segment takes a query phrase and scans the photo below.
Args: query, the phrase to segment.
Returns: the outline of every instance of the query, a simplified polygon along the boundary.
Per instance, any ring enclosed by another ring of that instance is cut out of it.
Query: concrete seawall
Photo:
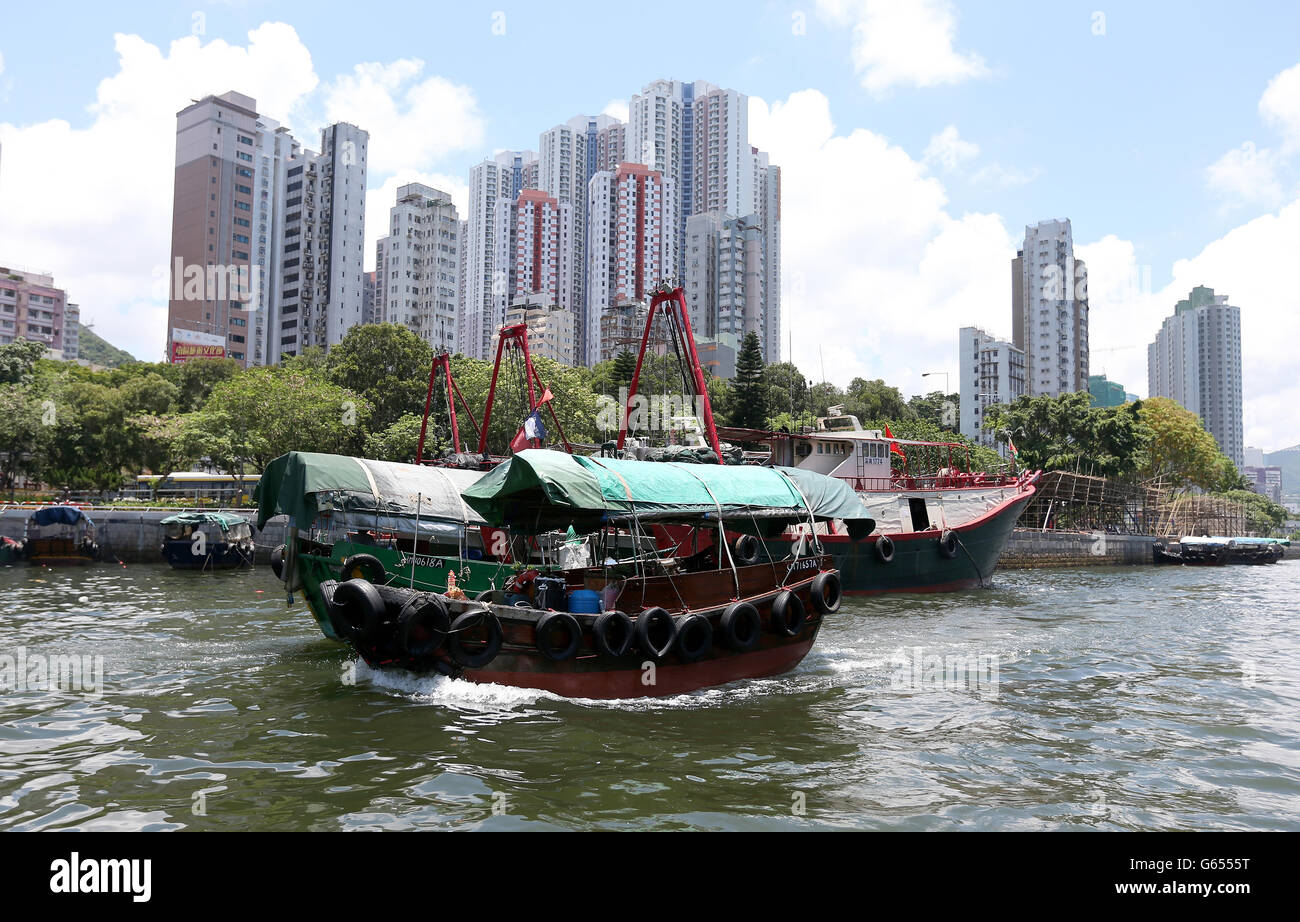
[[[182,510],[102,508],[89,507],[83,510],[96,525],[96,537],[106,561],[120,560],[129,563],[163,562],[161,551],[163,536],[161,520]],[[263,531],[254,530],[254,539],[257,546],[256,559],[257,563],[269,563],[271,549],[284,542],[287,529],[287,517],[279,516],[269,521]],[[29,507],[0,509],[0,536],[18,539],[24,538],[27,521],[34,509]],[[256,513],[247,509],[205,510],[229,512],[246,518],[255,523]]]
[[[1153,565],[1152,546],[1156,539],[1151,536],[1049,532],[1027,529],[1015,529],[999,563],[999,568],[1014,569],[1108,565]]]
[[[1156,539],[1150,536],[1048,532],[1029,529],[1015,529],[999,564],[1003,569],[1015,569],[1109,565],[1149,565],[1153,564],[1152,545]],[[128,563],[161,562],[162,520],[180,510],[89,508],[85,511],[94,522],[105,560],[121,560]],[[264,530],[255,531],[258,563],[268,563],[271,549],[285,541],[288,518],[281,516],[269,520]],[[22,539],[32,508],[0,509],[0,536]],[[1300,547],[1286,548],[1286,559],[1300,559]],[[246,509],[225,510],[255,520],[255,512]]]
[[[1004,569],[1017,569],[1106,565],[1153,565],[1153,545],[1158,539],[1153,536],[1048,532],[1031,529],[1015,529],[998,566]],[[1284,549],[1284,559],[1300,559],[1300,547],[1293,546]]]

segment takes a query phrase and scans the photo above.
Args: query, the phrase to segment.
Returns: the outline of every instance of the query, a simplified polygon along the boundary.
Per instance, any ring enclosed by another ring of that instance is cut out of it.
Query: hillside
[[[1300,490],[1300,445],[1270,453],[1265,454],[1265,464],[1269,466],[1279,466],[1282,470],[1283,494],[1292,494]]]
[[[110,367],[117,367],[127,362],[134,361],[134,357],[127,352],[113,346],[86,326],[78,323],[78,357],[94,364]]]

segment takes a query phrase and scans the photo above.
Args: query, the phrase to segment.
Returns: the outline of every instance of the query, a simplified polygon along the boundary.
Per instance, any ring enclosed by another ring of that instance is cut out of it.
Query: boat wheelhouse
[[[446,592],[451,584],[475,593],[501,586],[510,569],[494,551],[503,547],[503,537],[461,500],[460,492],[478,480],[483,472],[456,468],[402,464],[320,453],[290,452],[268,463],[254,496],[258,503],[257,528],[264,528],[270,517],[288,515],[288,541],[273,551],[271,565],[276,577],[285,583],[290,598],[300,590],[325,637],[342,640],[334,629],[319,587],[322,582],[363,575],[383,585],[401,578],[401,584],[419,591]]]

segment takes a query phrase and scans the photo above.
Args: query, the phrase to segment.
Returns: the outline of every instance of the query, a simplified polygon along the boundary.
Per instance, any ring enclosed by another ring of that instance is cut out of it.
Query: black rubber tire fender
[[[754,649],[760,643],[762,631],[762,618],[756,607],[746,602],[737,602],[727,607],[721,617],[719,627],[722,638],[727,647],[738,652],[744,652]]]
[[[566,612],[549,611],[537,620],[535,642],[539,651],[550,660],[560,662],[568,659],[575,655],[581,644],[583,633],[581,625],[573,615]],[[557,633],[564,642],[557,644]]]
[[[738,537],[732,546],[732,552],[735,563],[739,566],[750,566],[758,563],[761,557],[762,546],[758,538],[753,535],[744,534]]]
[[[645,654],[656,660],[666,657],[676,643],[677,623],[667,611],[661,607],[653,607],[641,611],[634,624],[637,647]]]
[[[287,549],[285,544],[280,544],[271,552],[270,561],[270,566],[274,575],[277,580],[283,581],[284,559]]]
[[[450,656],[460,665],[467,668],[481,668],[489,664],[501,650],[503,634],[499,619],[491,611],[474,611],[462,612],[452,623],[448,645]],[[477,651],[467,650],[460,634],[486,624],[488,631],[488,639],[485,647]]]
[[[405,603],[397,617],[397,635],[399,648],[408,656],[417,661],[424,660],[436,653],[446,641],[449,635],[451,624],[446,604],[440,597],[430,593],[421,593]]]
[[[810,596],[813,607],[822,615],[833,614],[839,610],[842,600],[842,584],[838,573],[831,571],[822,571],[813,580],[810,587]]]
[[[335,587],[328,611],[332,622],[340,635],[354,642],[370,637],[385,618],[386,610],[384,602],[375,586],[365,579],[352,579],[340,583]]]
[[[385,584],[387,577],[386,571],[382,562],[374,555],[362,553],[351,555],[343,560],[341,580],[364,579],[377,584]]]
[[[877,539],[874,545],[876,555],[881,562],[886,564],[890,563],[894,559],[895,551],[895,543],[889,535],[881,534]]]
[[[713,644],[713,626],[707,617],[698,613],[688,613],[675,618],[676,630],[676,638],[675,645],[678,656],[684,662],[694,662],[708,654]]]
[[[771,610],[771,628],[774,633],[789,637],[797,635],[802,628],[806,617],[806,609],[801,599],[791,590],[784,590],[773,599]]]
[[[947,559],[952,559],[956,557],[959,549],[959,540],[955,532],[951,530],[945,530],[939,540],[938,547],[940,554]]]
[[[636,633],[632,620],[626,613],[614,610],[602,613],[595,620],[592,630],[597,649],[605,655],[616,658],[626,655],[632,645]]]

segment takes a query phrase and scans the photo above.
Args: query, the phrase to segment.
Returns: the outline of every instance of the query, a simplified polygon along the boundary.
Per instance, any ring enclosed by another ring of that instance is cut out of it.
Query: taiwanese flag
[[[510,452],[515,453],[531,447],[541,447],[546,437],[546,431],[541,419],[540,408],[548,402],[554,399],[553,393],[546,387],[535,409],[521,426],[510,444]]]

